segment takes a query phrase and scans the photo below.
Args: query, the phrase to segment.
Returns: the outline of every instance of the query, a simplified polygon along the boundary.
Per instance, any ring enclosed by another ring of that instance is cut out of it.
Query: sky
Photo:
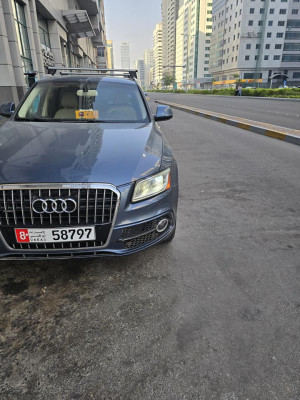
[[[153,47],[153,31],[157,23],[161,21],[161,0],[104,0],[107,39],[113,40],[113,44],[115,68],[121,68],[120,55],[120,43],[127,40],[130,44],[131,67],[134,67],[134,61],[138,59],[143,59],[143,54],[146,49]]]

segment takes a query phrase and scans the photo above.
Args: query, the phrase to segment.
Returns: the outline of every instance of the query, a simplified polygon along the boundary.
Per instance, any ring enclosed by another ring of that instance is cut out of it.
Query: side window
[[[41,96],[39,92],[33,101],[32,106],[32,113],[36,114],[38,111],[40,104],[40,102]]]

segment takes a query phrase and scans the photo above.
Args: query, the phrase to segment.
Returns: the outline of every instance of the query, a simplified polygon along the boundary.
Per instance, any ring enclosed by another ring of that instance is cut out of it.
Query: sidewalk
[[[256,133],[271,137],[280,140],[292,143],[300,146],[300,130],[296,130],[260,122],[237,117],[219,113],[209,111],[175,103],[164,101],[156,100],[156,103],[168,105],[173,108],[190,113],[233,126]]]

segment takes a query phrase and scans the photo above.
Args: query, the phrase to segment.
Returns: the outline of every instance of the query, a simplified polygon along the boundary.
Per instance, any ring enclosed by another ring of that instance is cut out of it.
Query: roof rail
[[[93,68],[89,68],[57,67],[48,67],[48,73],[52,75],[53,76],[55,75],[57,71],[61,71],[60,74],[63,75],[72,75],[79,74],[90,75],[94,75],[101,74],[99,75],[119,76],[123,76],[135,79],[137,78],[137,70],[123,69],[111,69]]]

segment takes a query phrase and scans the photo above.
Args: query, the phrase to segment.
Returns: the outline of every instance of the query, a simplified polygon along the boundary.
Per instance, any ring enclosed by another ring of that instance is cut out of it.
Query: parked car
[[[0,258],[29,259],[56,257],[82,257],[106,255],[125,255],[137,252],[158,243],[171,241],[175,236],[178,193],[178,176],[175,158],[157,123],[172,118],[172,110],[167,106],[159,105],[154,116],[134,76],[129,73],[121,76],[96,75],[94,69],[89,76],[86,71],[76,75],[53,76],[36,82],[18,106],[12,117],[0,130],[1,181],[0,186]]]

